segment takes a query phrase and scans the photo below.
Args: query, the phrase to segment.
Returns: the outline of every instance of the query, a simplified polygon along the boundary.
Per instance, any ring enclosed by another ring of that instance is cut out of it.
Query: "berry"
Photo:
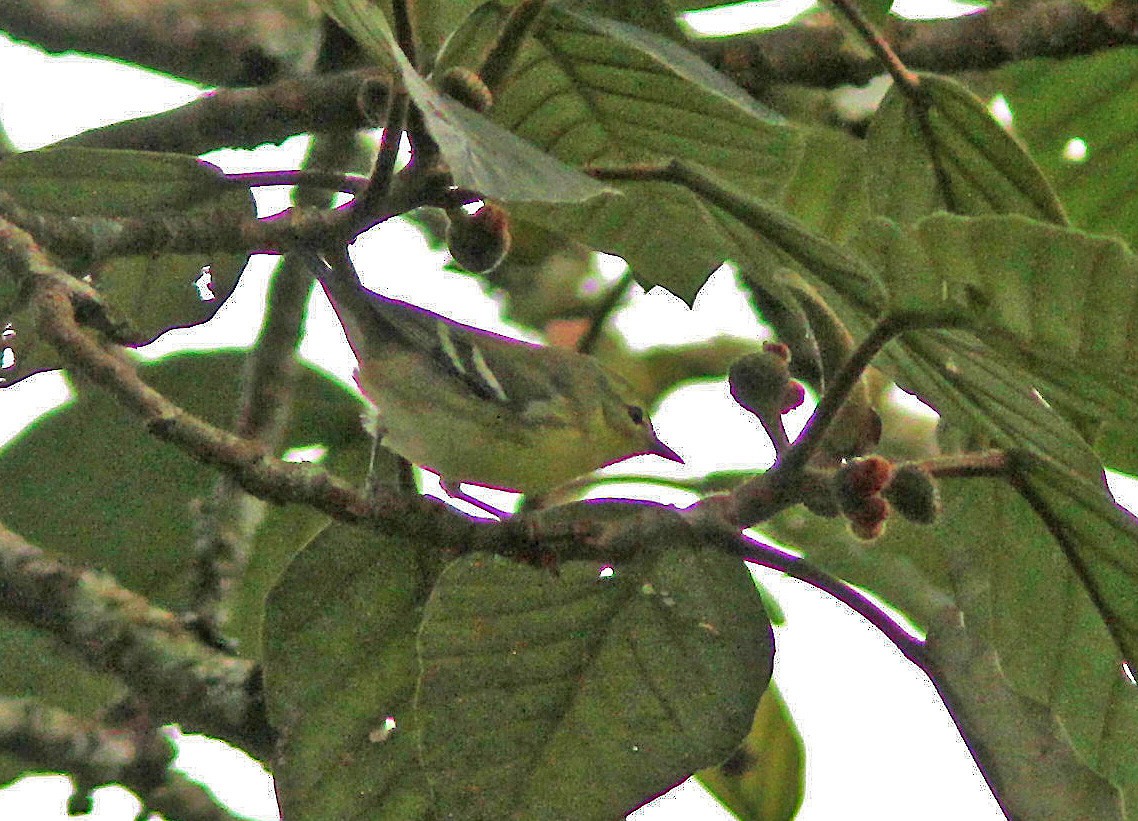
[[[487,273],[497,267],[508,253],[512,242],[507,212],[496,204],[487,202],[471,215],[461,209],[448,210],[449,222],[446,235],[448,249],[456,263],[474,273]]]
[[[876,454],[868,457],[848,461],[835,472],[833,480],[834,491],[841,509],[847,516],[853,516],[863,509],[869,500],[876,497],[889,482],[893,472],[892,462]]]
[[[787,363],[791,362],[791,352],[789,346],[780,342],[765,342],[762,347],[765,352],[773,354],[777,356]]]
[[[779,406],[779,414],[785,414],[801,406],[805,400],[805,389],[803,385],[796,380],[790,380],[785,387],[781,399]]]
[[[494,102],[492,93],[480,76],[469,68],[459,66],[450,69],[439,79],[439,90],[467,107],[479,112],[486,112]]]
[[[909,464],[900,466],[894,473],[889,485],[883,490],[883,494],[904,518],[916,523],[929,525],[935,522],[941,511],[941,503],[939,489],[934,478],[924,469],[916,465]]]
[[[848,525],[850,530],[856,537],[865,541],[873,541],[882,535],[891,509],[890,503],[881,496],[874,495],[865,499],[861,508],[847,513]]]
[[[738,404],[760,418],[780,415],[785,392],[791,382],[787,361],[776,352],[766,350],[741,357],[729,366],[728,382],[731,395]]]

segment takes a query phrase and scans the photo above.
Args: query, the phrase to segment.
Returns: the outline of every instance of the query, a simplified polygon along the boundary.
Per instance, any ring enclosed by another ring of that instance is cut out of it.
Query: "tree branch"
[[[213,8],[191,0],[163,0],[159,2],[136,2],[125,0],[66,0],[57,3],[40,0],[8,0],[0,5],[0,30],[53,53],[82,52],[128,61],[208,85],[260,85],[294,72],[305,56],[316,27],[313,19],[310,32],[301,27],[295,15],[260,2],[231,2]]]
[[[273,736],[264,712],[259,671],[253,662],[228,656],[199,643],[173,614],[150,605],[145,599],[119,586],[108,574],[73,568],[51,558],[0,524],[0,610],[6,615],[47,630],[94,667],[116,674],[142,698],[160,721],[178,722],[189,729],[226,739],[261,757],[269,755]]]
[[[897,55],[911,69],[946,73],[994,69],[1011,62],[1038,57],[1071,57],[1138,43],[1138,30],[1107,10],[1096,15],[1076,0],[1042,0],[1030,3],[1020,3],[947,20],[925,21],[896,20],[886,33]],[[760,93],[772,83],[790,83],[822,87],[864,84],[881,72],[876,58],[841,48],[847,34],[838,23],[813,18],[810,25],[793,25],[764,32],[693,43],[694,49],[752,93]]]
[[[139,733],[78,718],[66,712],[31,699],[2,698],[0,702],[0,749],[37,769],[71,774],[77,783],[90,788],[108,784],[121,784],[137,795],[147,809],[175,821],[240,821],[240,817],[223,808],[206,788],[170,768],[175,753],[168,738],[159,731]]]
[[[123,121],[87,131],[62,141],[56,145],[146,150],[192,154],[200,154],[220,147],[253,148],[266,143],[280,142],[296,134],[361,129],[370,126],[358,104],[361,89],[365,86],[377,106],[385,105],[389,87],[388,79],[369,69],[284,79],[258,88],[222,88],[167,112]]]

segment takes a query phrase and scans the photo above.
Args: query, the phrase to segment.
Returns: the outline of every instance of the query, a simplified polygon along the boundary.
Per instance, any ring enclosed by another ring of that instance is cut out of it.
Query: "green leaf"
[[[795,817],[803,801],[805,785],[805,747],[786,705],[773,683],[762,696],[750,733],[738,750],[721,765],[698,772],[697,779],[741,821],[789,821]]]
[[[1114,422],[1114,434],[1108,445],[1125,448],[1115,462],[1110,450],[1099,449],[1109,463],[1131,465],[1138,441],[1131,432],[1138,419],[1138,336],[1131,318],[1138,313],[1138,260],[1121,242],[1014,216],[962,218],[941,214],[925,219],[907,233],[880,221],[867,227],[858,246],[878,263],[898,309],[918,314],[951,317],[966,324],[993,352],[1030,375],[1030,386],[1074,423],[1104,419]]]
[[[0,161],[0,190],[14,197],[22,207],[57,217],[70,216],[149,219],[213,214],[220,220],[238,220],[256,216],[249,188],[226,180],[217,168],[194,157],[160,153],[77,148],[55,148],[11,155]],[[128,321],[139,345],[151,341],[169,329],[196,325],[210,319],[234,288],[249,254],[201,253],[139,255],[96,260],[73,258],[63,262],[75,276],[88,276],[118,317]],[[0,325],[11,322],[15,335],[4,342],[15,350],[15,365],[0,378],[0,385],[13,383],[31,374],[60,366],[55,352],[36,333],[30,310],[6,299]],[[110,234],[116,229],[109,223],[105,229]]]
[[[1123,793],[1076,754],[1061,721],[1052,710],[1014,691],[990,642],[988,607],[980,601],[987,588],[980,561],[958,562],[958,589],[964,618],[956,608],[946,608],[927,633],[922,649],[927,662],[935,671],[937,689],[950,708],[954,721],[967,739],[970,750],[984,749],[985,779],[995,786],[1003,811],[1016,818],[1058,818],[1124,821]],[[973,553],[970,545],[956,544],[957,553]]]
[[[564,15],[566,21],[572,20],[617,43],[651,59],[656,64],[678,78],[733,105],[745,113],[773,124],[783,123],[781,115],[762,105],[752,96],[743,90],[688,49],[654,31],[632,24],[632,20],[625,21],[608,18],[580,10],[559,7],[552,15]]]
[[[0,451],[0,521],[41,547],[76,562],[106,568],[123,585],[150,598],[157,605],[176,610],[190,603],[196,510],[210,496],[217,474],[170,446],[146,435],[135,418],[99,389],[80,389],[78,398],[44,416]],[[181,355],[139,368],[145,380],[187,410],[223,427],[229,422],[237,402],[244,351]],[[285,447],[325,446],[328,464],[368,450],[358,418],[359,401],[347,390],[311,369],[299,372],[294,409]],[[267,540],[254,547],[269,554],[258,558],[258,572],[241,580],[252,589],[240,593],[259,600],[285,561],[325,519],[307,507],[268,507],[263,532]],[[258,610],[243,610],[242,620],[226,626],[245,639],[255,634],[260,619]],[[44,515],[46,500],[51,502],[51,515]]]
[[[1138,750],[1132,742],[1138,732],[1138,689],[1122,674],[1119,644],[1134,649],[1138,619],[1133,592],[1138,581],[1138,533],[1133,518],[1112,504],[1100,482],[1080,477],[1044,459],[1020,457],[1016,472],[1031,506],[1005,481],[973,479],[942,483],[947,509],[963,509],[968,515],[951,517],[938,527],[939,538],[968,552],[963,560],[980,567],[989,580],[983,591],[990,602],[991,633],[1002,669],[1016,691],[1050,708],[1061,724],[1080,760],[1134,797],[1138,797]],[[1050,532],[1038,516],[1040,511],[1053,523]]]
[[[965,608],[965,623],[991,634],[1001,669],[1016,692],[1048,708],[1062,727],[1054,743],[1070,743],[1079,759],[1104,778],[1138,796],[1138,755],[1132,741],[1138,731],[1138,690],[1122,676],[1120,650],[1107,627],[1108,620],[1126,631],[1122,638],[1129,645],[1138,634],[1133,592],[1138,580],[1138,546],[1133,519],[1112,504],[1099,484],[1072,474],[1049,462],[1022,456],[1027,489],[1038,496],[1043,509],[1062,525],[1072,561],[1008,481],[972,478],[940,481],[944,513],[932,528],[892,517],[883,536],[868,549],[850,535],[841,520],[819,518],[796,507],[762,524],[762,530],[840,578],[868,590],[904,614],[921,629],[930,629],[953,604]],[[958,591],[960,562],[979,578],[969,586],[983,603],[983,610]],[[1098,609],[1073,567],[1085,567],[1085,577],[1107,609]]]
[[[433,575],[416,564],[416,545],[406,540],[334,523],[297,555],[269,594],[266,603],[263,658],[269,719],[283,738],[273,767],[282,811],[290,820],[358,818],[424,819],[430,816],[430,793],[419,766],[416,721],[411,705],[418,669],[415,651],[415,631]]]
[[[1027,458],[1015,461],[1014,469],[1018,488],[1057,542],[1075,577],[1086,589],[1103,619],[1117,650],[1118,657],[1111,666],[1116,677],[1123,677],[1119,665],[1122,659],[1138,666],[1138,598],[1133,594],[1138,585],[1138,520],[1114,503],[1102,481],[1092,481],[1042,459]],[[1133,693],[1138,700],[1138,688]]]
[[[724,759],[744,738],[770,674],[774,640],[754,586],[742,563],[716,549],[670,535],[668,547],[615,567],[609,578],[597,562],[576,561],[561,563],[558,575],[487,555],[472,555],[452,563],[442,575],[426,607],[419,637],[421,675],[416,700],[423,761],[442,815],[456,819],[520,817],[610,820],[623,815],[701,768]]]
[[[422,115],[428,131],[437,143],[457,186],[474,190],[486,197],[504,202],[582,202],[612,190],[505,130],[480,114],[454,101],[432,88],[410,64],[399,48],[386,18],[380,9],[366,0],[320,0],[321,7],[359,42],[368,53],[383,63],[394,60],[407,91]]]
[[[1092,230],[1122,235],[1132,247],[1138,245],[1138,200],[1130,171],[1138,157],[1138,113],[1131,104],[1138,79],[1138,50],[1131,48],[1113,48],[1090,55],[1059,60],[1031,60],[1012,63],[992,75],[992,89],[1003,94],[1012,113],[1014,132],[1025,142],[1059,194],[1074,224]],[[1073,139],[1082,140],[1086,156],[1070,155],[1068,146]]]
[[[889,21],[890,13],[894,0],[855,0],[856,5],[869,20],[876,26],[885,26]]]
[[[870,214],[868,187],[866,183],[867,160],[864,140],[859,140],[840,130],[832,128],[814,127],[799,129],[805,144],[802,156],[779,201],[787,211],[830,240],[843,243]]]
[[[920,74],[921,104],[915,104],[897,84],[890,89],[871,123],[866,150],[871,201],[876,212],[906,224],[941,209],[961,214],[1016,213],[1065,226],[1067,220],[1061,204],[1041,171],[1021,145],[991,117],[981,101],[956,81],[935,74]]]
[[[649,33],[617,23],[584,19],[551,7],[539,22],[533,38],[523,45],[515,67],[489,113],[500,124],[572,165],[606,167],[665,162],[675,156],[712,170],[758,196],[778,196],[802,152],[798,133],[789,127],[773,123],[768,112],[744,103],[725,81],[706,79],[708,69],[692,59],[673,59],[676,45]],[[572,207],[529,206],[511,211],[591,246],[626,258],[646,286],[660,284],[690,302],[709,274],[726,258],[735,255],[736,241],[719,223],[719,215],[688,190],[663,182],[614,182],[623,195]]]
[[[981,437],[994,446],[1025,449],[1047,457],[1082,475],[1096,475],[1100,470],[1098,460],[1078,431],[1043,400],[1035,390],[1036,379],[1021,369],[1004,361],[971,334],[958,331],[937,330],[904,334],[900,344],[889,346],[876,364],[895,378],[903,388],[921,397],[952,424]]]

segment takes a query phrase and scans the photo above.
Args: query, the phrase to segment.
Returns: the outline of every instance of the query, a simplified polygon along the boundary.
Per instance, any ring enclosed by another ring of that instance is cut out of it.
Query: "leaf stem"
[[[902,315],[888,314],[880,320],[852,353],[845,363],[833,376],[800,437],[780,459],[773,470],[793,473],[804,467],[821,443],[849,394],[860,378],[865,369],[886,344],[911,326],[911,321]]]
[[[287,169],[283,170],[231,173],[225,175],[226,179],[251,187],[304,185],[308,187],[359,195],[368,186],[368,178],[356,174],[340,173],[311,169]]]
[[[586,333],[582,336],[577,345],[578,352],[588,354],[592,352],[599,338],[605,323],[615,309],[624,298],[635,279],[630,266],[615,284],[609,289],[604,298],[596,307],[590,320],[590,325]]]
[[[919,77],[905,65],[887,40],[864,14],[854,0],[830,0],[831,4],[846,18],[878,58],[907,97],[914,101],[923,101]]]
[[[413,24],[414,0],[393,0],[392,5],[393,28],[397,44],[413,68],[418,69],[418,52]]]

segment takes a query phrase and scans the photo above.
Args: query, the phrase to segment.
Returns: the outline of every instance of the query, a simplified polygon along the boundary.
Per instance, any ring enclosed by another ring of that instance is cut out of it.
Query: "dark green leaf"
[[[255,215],[250,189],[223,179],[219,169],[192,156],[146,152],[72,148],[56,148],[11,155],[0,162],[0,189],[26,208],[55,216],[146,218],[177,217],[212,214],[221,219],[241,220]],[[69,258],[64,265],[77,277],[88,276],[119,319],[127,320],[139,345],[152,340],[169,329],[199,324],[211,318],[233,289],[248,258],[248,254],[202,253],[141,255],[94,260]],[[5,299],[0,324],[11,323],[16,336],[6,340],[16,352],[16,364],[0,380],[1,386],[40,371],[60,366],[54,350],[40,340],[29,312]]]
[[[489,198],[505,202],[580,202],[610,191],[607,187],[496,125],[485,117],[438,92],[412,67],[399,48],[383,12],[367,0],[321,0],[320,6],[352,35],[369,54],[383,62],[394,61],[409,94],[422,115],[431,136],[437,143],[458,186],[474,190]]]
[[[1138,620],[1133,593],[1138,576],[1138,533],[1133,518],[1112,504],[1100,482],[1080,477],[1046,460],[1031,458],[1019,462],[1019,478],[1034,504],[1029,506],[1005,481],[972,480],[943,483],[947,509],[963,509],[968,514],[947,519],[939,534],[947,543],[963,546],[990,580],[985,592],[989,600],[992,637],[1003,670],[1015,690],[1053,710],[1081,761],[1133,796],[1138,795],[1138,750],[1132,742],[1138,731],[1138,689],[1123,675],[1120,644],[1134,649]],[[1032,506],[1052,521],[1050,531]]]
[[[421,676],[416,702],[422,730],[422,757],[442,815],[453,819],[536,818],[612,819],[628,812],[697,770],[726,758],[744,737],[770,674],[773,647],[770,627],[753,584],[742,563],[719,551],[673,539],[668,548],[615,567],[612,577],[601,576],[599,562],[563,562],[557,575],[487,555],[468,556],[447,567],[427,604],[419,637]]]
[[[920,74],[921,103],[917,106],[898,85],[893,85],[872,121],[866,151],[871,200],[875,211],[905,224],[939,210],[968,215],[995,213],[1017,213],[1062,225],[1067,223],[1062,206],[1041,171],[1022,146],[993,119],[980,100],[955,80],[932,74]]]
[[[920,221],[913,231],[902,231],[881,221],[866,228],[859,243],[887,278],[893,303],[900,311],[952,319],[969,327],[994,352],[1029,375],[1030,385],[1072,422],[1106,419],[1115,424],[1109,444],[1122,450],[1118,457],[1124,465],[1131,464],[1138,440],[1132,432],[1138,419],[1138,336],[1131,318],[1138,313],[1138,260],[1120,242],[1015,216],[962,218],[941,214]],[[1111,451],[1100,449],[1108,463],[1113,461]]]
[[[739,94],[717,79],[710,90],[701,78],[710,70],[701,64],[679,63],[670,57],[674,44],[643,31],[634,39],[622,36],[628,27],[615,23],[598,23],[602,29],[554,8],[540,22],[532,40],[523,46],[514,70],[489,113],[496,121],[572,165],[621,166],[631,163],[660,163],[676,156],[714,171],[757,196],[777,197],[801,153],[800,137],[792,128],[772,123],[768,114],[740,101]],[[517,213],[598,249],[618,254],[628,260],[645,285],[660,284],[690,302],[709,274],[726,258],[737,256],[735,238],[719,224],[720,215],[687,190],[669,183],[625,182],[615,184],[624,196],[593,201],[577,207],[528,206]]]
[[[77,562],[99,566],[111,572],[119,582],[163,607],[178,609],[189,603],[196,509],[208,498],[217,474],[172,447],[145,435],[139,422],[103,392],[93,388],[81,390],[77,399],[41,418],[0,452],[0,521],[37,545]],[[144,378],[182,407],[220,425],[227,424],[236,405],[244,352],[229,351],[207,355],[184,354],[140,368]],[[301,371],[286,447],[325,446],[331,463],[367,448],[358,417],[359,402],[351,394],[314,370]],[[269,508],[265,525],[266,551],[276,559],[257,558],[258,573],[244,580],[254,588],[241,594],[259,598],[287,559],[324,519],[306,507]],[[256,635],[259,611],[242,610],[249,622],[229,625],[244,638]]]
[[[415,635],[423,601],[430,591],[431,575],[417,566],[416,545],[404,540],[338,524],[331,526],[296,556],[266,600],[263,659],[270,721],[283,737],[274,768],[281,809],[293,821],[359,818],[426,819],[430,808],[430,792],[419,767],[415,720],[411,702],[419,669],[415,654]]]

